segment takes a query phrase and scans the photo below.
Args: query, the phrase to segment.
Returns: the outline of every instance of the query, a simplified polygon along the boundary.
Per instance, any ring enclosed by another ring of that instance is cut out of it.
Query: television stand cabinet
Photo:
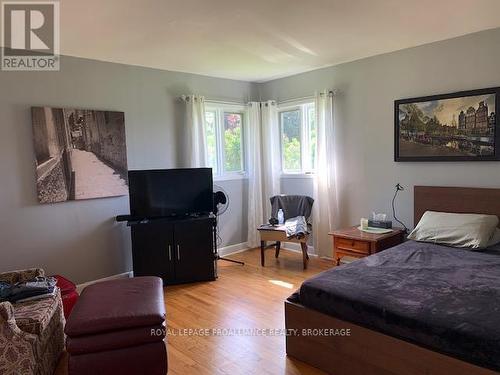
[[[129,220],[127,225],[131,226],[133,268],[134,276],[157,276],[163,279],[164,284],[173,284],[202,281],[214,281],[217,276],[217,269],[216,258],[217,254],[216,237],[216,219],[211,216],[201,216],[199,217],[142,219],[138,220]]]

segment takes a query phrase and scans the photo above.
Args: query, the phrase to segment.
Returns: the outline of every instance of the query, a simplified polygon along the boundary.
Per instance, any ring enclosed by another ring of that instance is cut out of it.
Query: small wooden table
[[[303,259],[303,268],[306,269],[309,258],[307,251],[307,242],[310,235],[306,235],[300,239],[294,238],[289,239],[286,235],[285,225],[272,226],[268,224],[263,224],[258,229],[260,235],[261,245],[261,265],[265,267],[265,257],[266,241],[276,241],[276,246],[275,257],[278,258],[281,245],[281,242],[288,242],[299,243],[301,247],[302,251]]]
[[[371,255],[404,242],[404,230],[400,228],[393,228],[392,232],[384,234],[374,234],[361,231],[356,226],[334,231],[328,234],[333,237],[333,256],[337,265],[340,265],[341,258],[345,256],[356,258],[360,258]]]

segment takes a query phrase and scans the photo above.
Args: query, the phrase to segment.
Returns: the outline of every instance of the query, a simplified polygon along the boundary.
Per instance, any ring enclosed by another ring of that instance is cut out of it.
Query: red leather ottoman
[[[65,317],[67,320],[79,296],[76,290],[76,285],[72,282],[64,277],[60,275],[55,275],[51,277],[54,277],[57,281],[57,286],[60,288],[63,305],[63,309]]]
[[[66,348],[69,355],[69,375],[90,374],[137,374],[164,375],[167,371],[167,356],[165,342],[165,311],[162,279],[155,277],[139,277],[135,278],[106,281],[91,285],[84,289],[67,322],[65,329],[67,335]]]

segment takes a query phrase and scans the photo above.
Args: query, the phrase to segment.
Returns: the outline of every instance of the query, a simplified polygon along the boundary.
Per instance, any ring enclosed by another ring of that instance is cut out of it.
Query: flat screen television
[[[144,170],[132,170],[128,172],[131,216],[141,218],[163,217],[170,216],[183,216],[209,213],[213,211],[213,184],[211,168],[191,168],[186,169]]]

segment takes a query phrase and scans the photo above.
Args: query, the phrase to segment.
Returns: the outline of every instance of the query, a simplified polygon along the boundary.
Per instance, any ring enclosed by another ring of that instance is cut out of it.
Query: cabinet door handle
[[[180,245],[177,245],[177,258],[180,262]]]
[[[172,257],[171,256],[171,245],[168,245],[168,252],[169,260],[170,262]]]

